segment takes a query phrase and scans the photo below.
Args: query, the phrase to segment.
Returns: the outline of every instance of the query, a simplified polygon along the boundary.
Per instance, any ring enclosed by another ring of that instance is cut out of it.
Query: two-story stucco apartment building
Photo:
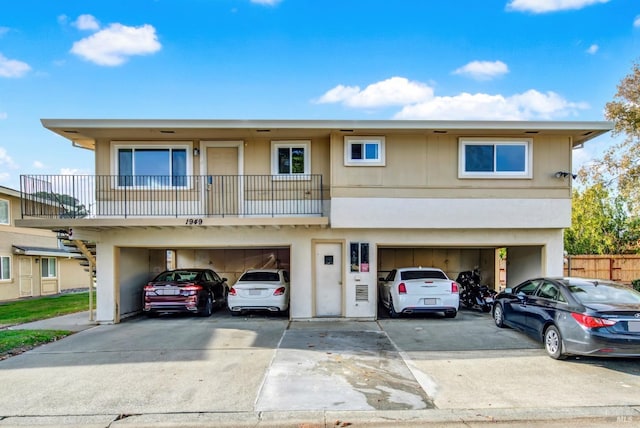
[[[90,287],[91,277],[80,263],[80,254],[71,251],[61,245],[56,233],[50,230],[46,230],[18,227],[14,224],[21,218],[21,195],[19,191],[0,185],[0,301],[55,294],[73,289]],[[37,205],[51,206],[49,202],[40,200]]]
[[[460,271],[480,266],[485,283],[498,284],[498,249],[507,248],[506,282],[511,285],[533,275],[561,275],[563,271],[563,231],[571,222],[572,150],[613,128],[608,122],[230,120],[105,120],[45,119],[42,124],[79,148],[95,151],[95,176],[22,176],[21,190],[27,202],[20,225],[46,229],[68,229],[74,238],[97,243],[97,321],[110,323],[141,310],[141,288],[149,278],[168,267],[211,267],[232,284],[242,271],[250,267],[277,266],[291,269],[291,319],[325,317],[370,319],[377,317],[377,281],[394,267],[421,265],[440,267],[454,279]],[[50,213],[29,210],[28,196],[46,191],[71,195],[88,209],[81,215],[71,208]]]

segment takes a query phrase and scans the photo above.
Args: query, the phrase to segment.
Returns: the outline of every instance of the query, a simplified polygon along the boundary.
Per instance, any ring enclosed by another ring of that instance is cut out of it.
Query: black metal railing
[[[269,175],[215,175],[193,176],[127,176],[21,175],[22,218],[77,218],[170,216],[175,217],[193,216],[210,217],[233,216],[322,216],[323,186],[321,174],[283,176]]]

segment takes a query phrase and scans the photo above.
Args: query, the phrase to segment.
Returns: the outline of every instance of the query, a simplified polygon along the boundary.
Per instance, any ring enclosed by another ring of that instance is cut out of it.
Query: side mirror
[[[226,282],[229,280],[225,277],[223,277],[222,280],[222,282]]]

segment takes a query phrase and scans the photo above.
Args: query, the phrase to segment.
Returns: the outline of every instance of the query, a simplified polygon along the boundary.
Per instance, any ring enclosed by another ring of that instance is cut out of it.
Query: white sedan
[[[402,314],[443,312],[446,318],[455,318],[459,307],[459,284],[449,278],[441,269],[429,267],[408,267],[394,269],[384,278],[379,278],[379,297],[383,306],[387,308],[391,317],[395,318]]]
[[[289,309],[290,283],[289,275],[288,271],[281,269],[251,269],[244,272],[229,291],[227,301],[228,307],[232,315],[239,315],[244,311],[260,310],[287,314]]]

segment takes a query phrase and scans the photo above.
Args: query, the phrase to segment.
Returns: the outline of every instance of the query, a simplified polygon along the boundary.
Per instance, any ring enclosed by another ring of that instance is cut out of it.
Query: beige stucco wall
[[[333,134],[331,144],[331,158],[332,166],[331,185],[333,197],[448,198],[571,198],[570,179],[561,180],[554,176],[555,172],[570,170],[571,160],[571,141],[568,137],[534,136],[532,145],[533,163],[532,179],[470,179],[458,178],[458,136],[453,135],[395,134],[386,134],[386,166],[344,166],[344,136],[340,134]]]

